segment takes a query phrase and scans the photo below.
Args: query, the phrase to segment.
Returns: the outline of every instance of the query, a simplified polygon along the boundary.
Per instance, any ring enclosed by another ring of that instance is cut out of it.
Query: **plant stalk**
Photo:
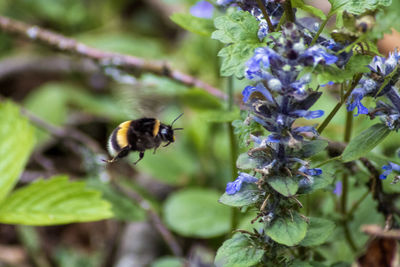
[[[238,171],[236,165],[236,160],[238,156],[237,146],[236,139],[235,139],[233,126],[231,122],[227,122],[228,130],[229,140],[231,151],[230,156],[231,154],[230,162],[231,160],[231,167],[232,181],[236,180],[236,175]],[[228,77],[227,85],[228,97],[228,111],[232,111],[233,110],[234,100],[234,94],[233,87],[234,85],[233,76],[229,76],[231,77]],[[236,230],[238,224],[239,214],[239,210],[236,208],[232,208],[231,227],[232,231]]]
[[[331,18],[332,15],[330,14],[328,14],[326,18],[322,23],[319,28],[316,34],[313,38],[310,44],[310,46],[313,46],[316,42],[318,38],[322,32],[330,18]]]
[[[262,0],[257,0],[257,3],[263,14],[264,18],[266,21],[268,25],[268,31],[270,32],[274,32],[275,30],[273,25],[271,21],[265,6],[262,2]]]
[[[332,119],[336,114],[340,108],[345,102],[351,93],[355,88],[360,80],[362,76],[361,74],[357,74],[353,80],[353,82],[349,90],[348,89],[344,96],[339,103],[336,104],[336,105],[329,114],[326,118],[318,128],[319,129],[317,129],[320,135],[322,132],[326,127]]]

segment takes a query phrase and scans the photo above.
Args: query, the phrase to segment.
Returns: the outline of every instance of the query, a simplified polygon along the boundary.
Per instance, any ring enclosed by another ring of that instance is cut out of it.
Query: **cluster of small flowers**
[[[400,78],[400,69],[398,68],[400,64],[400,55],[397,50],[385,57],[375,56],[372,61],[367,67],[372,71],[368,74],[363,76],[358,85],[351,94],[347,102],[347,110],[352,111],[357,108],[356,116],[363,114],[369,115],[371,119],[375,118],[377,115],[381,119],[390,130],[398,131],[400,127],[400,98],[396,84]],[[389,174],[393,171],[400,173],[400,166],[389,161],[388,165],[385,165],[381,168],[385,171],[380,176],[381,179],[386,179]],[[361,103],[362,98],[367,97],[382,97],[386,102],[380,100],[376,101],[376,107],[370,110]]]
[[[288,23],[282,27],[282,35],[278,38],[271,38],[274,44],[270,47],[262,47],[255,49],[253,57],[248,61],[245,74],[246,78],[253,82],[252,86],[247,86],[243,91],[243,100],[246,104],[250,112],[249,117],[261,125],[271,134],[267,137],[251,136],[255,147],[251,150],[262,150],[268,153],[261,153],[251,156],[259,165],[255,171],[260,173],[263,178],[271,175],[284,177],[291,176],[298,181],[300,188],[311,186],[316,176],[322,175],[322,170],[317,168],[310,168],[308,162],[301,158],[297,152],[302,146],[303,138],[301,134],[306,133],[317,135],[316,129],[312,126],[295,127],[294,122],[299,118],[312,119],[320,117],[325,113],[321,110],[309,110],[314,103],[319,99],[321,93],[310,89],[307,85],[311,79],[311,74],[300,76],[301,71],[306,67],[314,67],[318,65],[328,65],[336,63],[338,59],[335,55],[330,54],[324,46],[319,44],[310,47],[299,27],[292,23]],[[237,179],[233,182],[228,183],[226,190],[227,194],[234,194],[241,190],[242,183],[261,183],[256,177],[246,173],[240,173]]]

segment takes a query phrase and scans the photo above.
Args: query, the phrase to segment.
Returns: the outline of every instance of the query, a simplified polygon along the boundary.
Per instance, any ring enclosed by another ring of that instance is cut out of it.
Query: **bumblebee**
[[[153,155],[162,142],[166,142],[164,148],[175,141],[174,132],[176,130],[181,130],[184,128],[172,128],[174,122],[184,114],[182,113],[169,125],[162,123],[157,119],[153,118],[143,118],[135,120],[126,121],[122,123],[115,129],[113,131],[108,140],[108,152],[113,158],[110,160],[106,160],[106,162],[111,163],[119,159],[127,156],[132,151],[139,151],[139,159],[133,163],[136,164],[144,157],[145,150],[154,148]]]

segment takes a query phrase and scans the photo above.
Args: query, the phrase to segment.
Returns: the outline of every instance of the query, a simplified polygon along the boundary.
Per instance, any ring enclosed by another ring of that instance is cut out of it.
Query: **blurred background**
[[[246,144],[233,134],[231,122],[241,117],[238,106],[229,111],[229,103],[208,93],[204,89],[185,86],[167,78],[144,72],[133,76],[111,66],[96,64],[88,59],[60,52],[23,38],[0,32],[0,95],[16,102],[36,118],[32,123],[38,126],[41,120],[62,130],[73,129],[75,137],[57,136],[37,127],[35,148],[17,186],[25,185],[41,177],[45,178],[58,174],[67,174],[72,180],[84,180],[91,187],[101,191],[104,198],[111,203],[115,218],[98,222],[42,227],[0,225],[0,266],[60,266],[65,267],[132,266],[172,267],[177,266],[212,266],[214,254],[231,230],[231,210],[217,202],[227,183],[236,177],[236,169],[231,165],[239,153],[246,150]],[[174,12],[187,12],[196,1],[182,0],[35,0],[1,0],[0,14],[54,31],[99,49],[167,62],[171,67],[198,78],[224,91],[232,83],[237,102],[246,81],[221,79],[217,54],[222,45],[209,37],[187,33],[169,18]],[[168,125],[183,111],[183,116],[176,122],[175,127],[184,127],[183,131],[176,132],[176,142],[165,148],[160,148],[155,155],[148,150],[143,160],[136,165],[131,164],[138,158],[138,153],[132,153],[128,158],[106,166],[100,160],[108,158],[106,151],[107,137],[120,122],[143,117],[156,117]],[[310,213],[329,214],[336,209],[337,200],[331,189],[312,197],[320,208]],[[352,254],[341,247],[344,241],[335,247],[321,247],[321,255],[341,260],[352,260]],[[346,112],[341,112],[326,132],[326,137],[340,141]],[[359,211],[363,222],[354,220],[351,227],[357,230],[361,223],[380,221],[368,213],[373,201],[368,198]],[[157,227],[157,217],[174,236],[179,246],[177,254]],[[327,111],[336,104],[338,94],[334,87],[317,105]],[[253,229],[249,223],[255,211],[248,211],[240,215],[239,222],[241,229]],[[389,157],[400,142],[391,140],[382,148]],[[365,120],[357,120],[355,133],[372,123]],[[394,40],[382,44],[382,52],[391,51]],[[353,199],[357,199],[365,192],[360,188]],[[363,244],[368,237],[361,237],[356,241]],[[352,186],[357,187],[364,177]]]

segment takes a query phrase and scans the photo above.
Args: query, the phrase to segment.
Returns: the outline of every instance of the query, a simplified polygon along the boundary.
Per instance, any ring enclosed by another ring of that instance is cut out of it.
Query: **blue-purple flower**
[[[340,196],[342,193],[342,181],[338,181],[337,183],[336,181],[335,187],[333,191],[334,194],[338,196]]]
[[[396,172],[400,173],[400,165],[390,162],[389,161],[388,165],[385,165],[381,168],[385,171],[378,177],[381,179],[386,179],[388,175],[392,173],[392,171],[396,171]]]
[[[214,9],[214,6],[210,3],[208,1],[202,0],[203,1],[199,1],[194,5],[190,8],[190,12],[193,16],[201,18],[212,18]]]
[[[357,116],[361,114],[368,114],[368,108],[362,105],[361,101],[363,98],[365,94],[365,90],[364,90],[361,88],[357,88],[353,90],[347,101],[347,110],[349,111],[353,111],[356,107],[357,109],[357,113],[353,116]]]
[[[372,71],[379,74],[383,76],[386,76],[390,74],[395,68],[399,62],[400,56],[400,55],[396,49],[393,53],[389,53],[389,54],[388,58],[377,56],[374,57],[373,60],[368,66]]]
[[[329,65],[334,63],[339,59],[334,55],[332,55],[327,52],[324,48],[315,45],[307,49],[301,54],[300,58],[304,61],[306,65],[313,65],[314,67],[320,63]]]
[[[243,183],[254,183],[258,181],[258,179],[257,178],[246,173],[240,172],[238,177],[237,178],[234,182],[229,182],[226,187],[226,192],[228,195],[232,195],[240,191]]]

